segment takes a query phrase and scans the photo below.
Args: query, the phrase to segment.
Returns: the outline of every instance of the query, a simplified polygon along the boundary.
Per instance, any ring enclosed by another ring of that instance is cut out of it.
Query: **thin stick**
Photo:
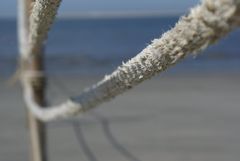
[[[28,112],[28,125],[30,133],[31,153],[31,160],[36,161],[47,161],[46,137],[46,129],[44,124],[34,117],[34,115],[30,112]],[[31,4],[34,2],[31,0],[19,0],[19,1],[18,26],[19,32],[18,30],[19,36],[19,50],[21,54],[26,53],[28,47],[29,23],[29,19],[31,7]],[[30,85],[33,91],[33,95],[34,99],[39,106],[44,106],[45,104],[44,91],[45,93],[45,79],[39,77],[35,79],[28,85]],[[43,51],[39,50],[36,56],[30,58],[32,59],[32,63],[27,66],[27,68],[33,70],[31,71],[42,72],[43,70],[43,59],[42,55]],[[40,48],[38,49],[42,49],[42,44]]]

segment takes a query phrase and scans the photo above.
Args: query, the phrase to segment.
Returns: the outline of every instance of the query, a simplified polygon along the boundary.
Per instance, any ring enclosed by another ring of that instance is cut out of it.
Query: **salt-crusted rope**
[[[105,76],[105,78],[96,84],[82,92],[79,96],[70,99],[61,105],[45,108],[40,107],[33,99],[33,92],[31,86],[31,79],[34,75],[23,76],[22,81],[24,88],[24,96],[29,109],[37,118],[43,121],[48,121],[70,117],[76,114],[81,113],[109,100],[157,74],[165,70],[186,56],[204,49],[208,46],[221,38],[231,31],[240,24],[240,0],[204,0],[201,4],[192,9],[188,15],[181,18],[174,28],[163,34],[160,39],[156,39],[141,52],[136,56],[127,62],[118,67],[112,74]],[[45,14],[45,18],[47,18],[49,14]]]
[[[61,2],[61,0],[36,0],[33,4],[33,5],[29,20],[29,33],[27,43],[23,52],[21,52],[22,59],[29,59],[30,56],[34,54],[38,54],[40,49],[37,49],[40,47],[47,37],[48,31],[52,24],[57,12],[59,6]]]

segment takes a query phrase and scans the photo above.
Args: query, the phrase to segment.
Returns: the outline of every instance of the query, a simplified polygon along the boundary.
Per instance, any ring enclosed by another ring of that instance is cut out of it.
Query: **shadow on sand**
[[[101,125],[102,129],[103,132],[105,136],[114,149],[116,150],[124,157],[128,160],[131,161],[140,161],[140,159],[139,159],[123,146],[116,138],[113,134],[111,130],[110,122],[108,118],[102,116],[96,113],[93,113],[93,115]],[[83,151],[89,161],[98,161],[97,157],[96,156],[91,149],[88,144],[85,138],[82,128],[81,121],[74,121],[73,120],[72,125],[74,129],[75,135],[78,141],[79,145]]]

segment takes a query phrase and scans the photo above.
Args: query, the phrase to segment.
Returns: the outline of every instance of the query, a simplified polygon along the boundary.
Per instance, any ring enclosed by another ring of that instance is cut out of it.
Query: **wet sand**
[[[167,75],[155,78],[142,84],[130,91],[118,97],[111,102],[104,104],[88,113],[70,120],[50,123],[47,126],[48,131],[49,153],[49,161],[119,161],[239,161],[240,154],[240,74],[228,74],[189,75]],[[0,126],[1,130],[0,135],[0,161],[27,161],[29,156],[28,147],[29,143],[25,115],[24,104],[21,97],[21,91],[19,87],[6,87],[4,83],[6,79],[0,78]],[[101,77],[91,77],[82,79],[79,77],[62,78],[58,77],[56,78],[50,77],[49,86],[48,97],[54,97],[52,102],[57,103],[71,95],[78,94],[83,88],[97,81]]]

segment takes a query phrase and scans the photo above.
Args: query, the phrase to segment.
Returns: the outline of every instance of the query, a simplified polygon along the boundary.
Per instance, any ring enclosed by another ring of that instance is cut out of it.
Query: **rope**
[[[37,54],[40,49],[38,48],[42,46],[47,37],[48,32],[54,20],[57,13],[57,11],[61,2],[61,0],[36,0],[34,3],[30,17],[29,22],[29,31],[28,40],[26,48],[26,51],[22,53],[22,59],[30,60],[29,59],[29,57],[34,54]]]
[[[102,103],[110,100],[116,96],[128,90],[142,82],[165,70],[190,54],[199,52],[223,37],[234,29],[240,25],[240,0],[205,0],[200,4],[193,8],[188,15],[182,17],[175,26],[169,31],[163,34],[161,38],[153,40],[151,44],[149,45],[133,58],[120,66],[111,74],[106,76],[100,82],[85,90],[78,96],[72,98],[60,105],[46,108],[42,108],[36,103],[32,97],[33,92],[31,86],[31,76],[27,75],[23,75],[22,80],[24,91],[24,97],[30,111],[39,119],[43,121],[50,121],[58,119],[67,118],[77,114],[82,113]],[[46,13],[45,18],[49,16]]]

